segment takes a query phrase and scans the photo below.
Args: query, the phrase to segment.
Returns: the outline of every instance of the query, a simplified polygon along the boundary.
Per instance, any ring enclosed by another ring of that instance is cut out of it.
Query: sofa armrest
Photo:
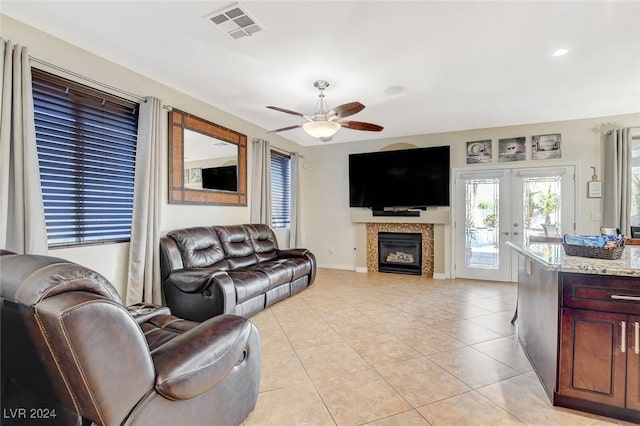
[[[156,390],[164,396],[172,400],[184,400],[194,398],[210,390],[226,376],[235,366],[246,359],[249,350],[248,343],[253,333],[259,333],[250,321],[245,318],[233,315],[223,315],[209,319],[154,350],[151,354],[156,371]]]
[[[314,254],[310,250],[302,248],[292,248],[288,249],[277,249],[276,252],[278,258],[307,258],[311,265],[311,272],[309,276],[309,280],[308,285],[310,285],[314,282],[317,271],[317,262]]]
[[[237,302],[236,293],[236,289],[232,279],[227,273],[223,274],[217,274],[211,278],[218,290],[218,294],[222,297],[222,302],[223,314],[235,314],[236,300]]]
[[[164,294],[168,304],[176,315],[185,318],[198,321],[208,318],[213,314],[234,314],[236,305],[236,292],[233,280],[225,271],[217,268],[193,268],[173,271],[163,282]],[[200,313],[193,316],[194,310]],[[209,312],[212,308],[215,312]]]
[[[127,306],[126,308],[129,313],[136,321],[139,324],[146,322],[159,315],[169,315],[172,313],[168,307],[141,302],[131,305]]]
[[[169,236],[165,236],[160,238],[160,267],[162,280],[166,279],[167,277],[172,271],[184,268],[184,263],[183,263],[180,251],[175,240]]]
[[[228,278],[228,274],[223,270],[210,268],[195,268],[191,269],[180,269],[171,272],[165,280],[165,282],[173,285],[182,292],[189,293],[200,293],[213,284],[214,278],[219,277],[223,278],[226,277]]]
[[[291,248],[289,249],[277,249],[276,252],[278,258],[288,258],[305,257],[311,252],[307,249],[301,248]]]

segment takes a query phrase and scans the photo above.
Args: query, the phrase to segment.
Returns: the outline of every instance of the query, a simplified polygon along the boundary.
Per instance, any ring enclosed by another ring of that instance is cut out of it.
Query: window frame
[[[271,204],[272,228],[277,229],[289,229],[291,225],[291,156],[276,150],[271,149],[270,157],[271,179],[270,192],[271,190]],[[281,173],[274,173],[274,163],[278,168],[286,164],[286,170],[281,170]]]
[[[58,248],[117,243],[130,241],[133,211],[136,154],[138,135],[139,103],[75,82],[37,68],[32,68],[33,96],[37,147],[48,244],[49,248]]]

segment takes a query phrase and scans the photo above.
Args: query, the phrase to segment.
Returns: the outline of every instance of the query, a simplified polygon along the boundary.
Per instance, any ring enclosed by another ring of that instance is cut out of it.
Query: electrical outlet
[[[591,212],[591,219],[592,221],[596,221],[598,222],[602,221],[602,213],[600,212]]]

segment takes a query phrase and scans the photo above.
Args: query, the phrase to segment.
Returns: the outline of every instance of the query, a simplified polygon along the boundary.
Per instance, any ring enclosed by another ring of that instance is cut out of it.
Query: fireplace
[[[378,271],[383,272],[400,273],[404,274],[421,275],[422,271],[422,233],[393,232],[378,232]]]
[[[366,225],[366,261],[367,271],[374,272],[379,272],[379,257],[378,253],[379,249],[378,238],[379,234],[384,232],[393,233],[417,233],[421,235],[422,245],[421,249],[422,253],[422,257],[421,261],[422,267],[421,275],[429,278],[433,277],[434,267],[434,256],[433,249],[434,245],[433,228],[433,224],[419,223],[391,223],[369,222]]]

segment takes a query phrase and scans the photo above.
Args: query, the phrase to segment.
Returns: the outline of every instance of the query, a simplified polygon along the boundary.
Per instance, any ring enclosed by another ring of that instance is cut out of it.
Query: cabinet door
[[[625,407],[626,373],[626,354],[621,351],[622,336],[621,331],[623,327],[622,323],[627,321],[627,315],[563,308],[561,316],[561,338],[559,383],[558,388],[559,394],[620,407]]]
[[[628,326],[627,363],[627,408],[636,410],[640,410],[640,316],[629,316]]]

